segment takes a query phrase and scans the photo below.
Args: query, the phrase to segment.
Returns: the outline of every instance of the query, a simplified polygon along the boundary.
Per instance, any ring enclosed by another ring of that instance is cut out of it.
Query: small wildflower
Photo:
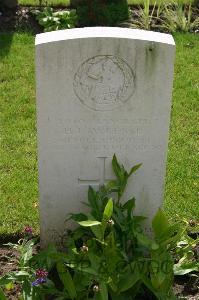
[[[38,203],[34,203],[33,206],[34,208],[38,208]]]
[[[113,226],[114,224],[114,223],[113,219],[109,219],[107,222],[108,225]]]
[[[44,269],[37,269],[36,272],[36,277],[39,278],[46,278],[48,276],[48,272]]]
[[[24,233],[28,235],[32,235],[33,232],[32,227],[28,226],[26,226],[24,230]]]
[[[32,282],[32,286],[37,286],[46,282],[46,278],[37,278],[36,280]]]
[[[99,287],[96,283],[96,285],[94,285],[92,289],[94,290],[92,291],[96,293],[99,292]]]
[[[84,245],[79,249],[83,252],[88,252],[88,247],[85,245]]]
[[[192,227],[196,226],[197,222],[193,220],[190,220],[189,223],[190,226]]]
[[[37,286],[46,282],[48,274],[48,272],[44,269],[37,269],[35,274],[36,278],[36,280],[32,282],[32,286]]]

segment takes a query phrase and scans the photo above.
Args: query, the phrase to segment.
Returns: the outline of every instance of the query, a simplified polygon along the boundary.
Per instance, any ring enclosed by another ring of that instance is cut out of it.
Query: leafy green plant
[[[115,155],[113,156],[112,164],[116,179],[103,186],[97,192],[90,186],[88,192],[88,205],[91,211],[87,214],[83,213],[73,214],[69,215],[69,220],[75,221],[79,226],[74,230],[69,232],[64,245],[68,252],[51,251],[39,254],[39,259],[45,266],[45,259],[47,258],[53,261],[53,266],[58,274],[62,287],[62,292],[65,298],[63,299],[76,299],[80,300],[89,299],[98,299],[105,300],[112,299],[116,300],[133,299],[139,295],[141,296],[144,292],[151,293],[158,299],[175,299],[171,289],[173,280],[173,267],[174,263],[171,255],[169,251],[176,243],[179,237],[181,231],[178,225],[170,225],[161,209],[157,212],[152,225],[154,233],[154,239],[150,238],[142,231],[142,223],[145,219],[144,217],[134,216],[135,198],[130,199],[125,202],[121,201],[128,179],[141,165],[134,166],[129,172],[125,170],[124,166],[119,163]],[[57,296],[57,287],[53,293]],[[38,260],[38,255],[33,259]]]
[[[37,292],[31,284],[31,283],[34,279],[35,271],[30,265],[30,262],[33,256],[33,247],[36,242],[36,240],[31,238],[30,227],[26,227],[29,231],[26,230],[26,235],[24,239],[18,240],[20,241],[16,244],[9,243],[5,245],[10,247],[14,249],[19,253],[18,266],[18,270],[16,271],[11,272],[0,278],[0,287],[6,287],[4,288],[6,289],[13,289],[15,283],[20,283],[21,285],[22,295],[23,299],[39,299],[37,296]],[[7,299],[3,292],[4,291],[0,288],[0,299]]]
[[[173,255],[175,259],[174,270],[174,274],[178,276],[189,274],[189,275],[193,275],[193,274],[199,278],[199,237],[195,238],[192,238],[188,232],[189,225],[188,222],[184,221],[184,222],[186,226],[184,226],[184,231],[174,250],[173,251]]]
[[[163,6],[164,8],[163,2],[165,1],[161,0],[158,0],[154,3],[156,3],[156,15],[157,19],[159,19],[161,14],[163,11]]]
[[[76,10],[63,10],[57,11],[55,12],[52,7],[47,7],[42,10],[44,11],[34,10],[33,12],[36,16],[36,18],[41,26],[43,27],[45,32],[48,31],[53,31],[63,29],[68,29],[73,28],[76,26],[77,22],[77,17]]]
[[[174,32],[178,31],[185,32],[193,32],[199,30],[199,24],[198,9],[192,7],[192,2],[186,5],[179,1],[179,2],[174,1],[169,3],[165,3],[165,2],[161,0],[156,0],[152,7],[150,0],[145,0],[142,7],[141,5],[138,10],[132,11],[132,17],[125,23],[121,23],[121,26],[126,26],[132,28],[136,28],[148,30],[154,30],[170,32]]]
[[[188,251],[181,248],[185,229],[180,223],[170,224],[163,211],[159,209],[152,221],[153,236],[149,237],[142,229],[144,216],[134,216],[135,198],[128,199],[125,203],[123,198],[129,177],[140,168],[141,164],[136,165],[128,171],[119,162],[114,154],[112,161],[112,165],[115,175],[115,179],[100,187],[98,191],[89,186],[88,193],[88,200],[86,204],[89,208],[89,213],[73,213],[68,216],[68,220],[75,222],[76,228],[68,231],[68,235],[64,242],[62,252],[52,245],[32,257],[32,240],[23,242],[20,246],[21,255],[20,272],[27,272],[20,278],[18,273],[12,273],[0,278],[0,287],[12,282],[21,282],[23,293],[25,288],[24,299],[42,300],[49,296],[53,299],[66,300],[83,300],[87,299],[104,300],[123,300],[142,299],[143,295],[151,295],[154,299],[165,300],[176,299],[173,293],[172,288],[174,273],[177,269],[175,258],[183,258]],[[191,268],[196,270],[197,264]],[[192,242],[188,240],[189,247]],[[0,290],[0,295],[2,294],[4,290]],[[173,258],[173,252],[177,255]],[[27,248],[26,243],[29,243]]]
[[[78,5],[77,10],[79,24],[82,26],[94,26],[98,25],[115,26],[119,23],[129,18],[129,15],[128,4],[126,0],[94,0],[90,1],[88,0]]]
[[[145,0],[144,3],[144,8],[140,7],[139,15],[139,19],[133,23],[134,26],[138,25],[139,28],[143,29],[150,30],[152,23],[152,21],[154,17],[155,3],[151,12],[150,11],[150,0]]]
[[[193,16],[193,12],[194,10],[191,3],[187,5],[183,6],[183,4],[174,2],[173,3],[164,5],[164,18],[162,28],[167,31],[170,32],[174,32],[178,31],[185,32],[191,32],[195,30],[199,30],[199,17],[194,18]]]
[[[143,2],[143,6],[140,6],[138,12],[137,10],[133,11],[132,12],[132,17],[126,24],[128,27],[133,28],[149,30],[151,30],[157,26],[155,25],[157,21],[160,21],[160,16],[162,12],[163,3],[162,0],[159,0],[155,2],[151,8],[150,0],[146,0]],[[122,25],[126,25],[123,22]]]

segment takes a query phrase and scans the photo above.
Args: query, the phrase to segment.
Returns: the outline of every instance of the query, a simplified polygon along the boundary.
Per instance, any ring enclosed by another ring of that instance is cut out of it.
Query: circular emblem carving
[[[99,55],[91,58],[82,63],[82,64],[78,69],[74,77],[74,89],[75,93],[82,103],[88,107],[94,110],[106,111],[107,110],[112,110],[118,107],[126,102],[133,93],[134,89],[134,80],[135,82],[134,74],[132,70],[128,64],[122,59],[111,55]]]

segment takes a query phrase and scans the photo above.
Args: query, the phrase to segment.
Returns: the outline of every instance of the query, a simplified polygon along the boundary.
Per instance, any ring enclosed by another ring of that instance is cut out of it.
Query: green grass
[[[38,228],[38,211],[32,207],[38,198],[37,175],[36,146],[35,111],[34,71],[34,37],[27,34],[15,34],[12,41],[12,35],[0,35],[0,44],[4,46],[0,51],[0,93],[1,97],[0,108],[1,114],[0,118],[1,122],[0,185],[1,186],[0,207],[0,233],[13,233],[21,230],[25,224],[33,224],[34,227]]]
[[[38,233],[38,209],[34,207],[38,200],[37,167],[36,149],[35,102],[34,57],[34,37],[26,33],[12,35],[6,34],[0,34],[0,44],[4,47],[0,47],[0,93],[1,97],[0,108],[1,114],[0,118],[1,122],[0,184],[1,188],[0,207],[0,235],[17,233],[27,224],[32,225]],[[177,53],[176,58],[172,116],[168,161],[165,209],[171,217],[178,214],[182,217],[199,219],[198,191],[199,185],[199,158],[198,153],[199,145],[198,110],[199,88],[198,73],[199,63],[197,59],[199,55],[199,36],[188,34],[177,34],[175,38],[177,43]]]
[[[43,3],[47,3],[48,5],[52,5],[56,6],[57,5],[66,5],[66,6],[70,5],[70,0],[43,0]],[[37,5],[39,4],[39,0],[19,0],[19,4],[24,5]],[[129,5],[136,4],[143,4],[144,0],[128,0]],[[184,3],[190,3],[190,0],[178,0],[179,2]],[[155,0],[151,0],[151,4],[155,4],[154,3],[159,1]],[[171,2],[171,0],[164,0],[164,2]],[[191,0],[192,2],[194,1],[192,0]]]
[[[184,34],[176,34],[175,38],[177,45],[173,98],[172,117],[170,132],[170,137],[168,161],[166,188],[166,195],[165,208],[172,217],[176,214],[193,219],[199,219],[199,148],[199,76],[198,78],[199,62],[198,58],[199,56],[199,35]]]

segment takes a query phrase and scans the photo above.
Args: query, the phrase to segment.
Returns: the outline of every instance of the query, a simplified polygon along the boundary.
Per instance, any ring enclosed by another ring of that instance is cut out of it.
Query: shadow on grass
[[[1,4],[1,0],[0,1],[0,15],[1,13],[0,20],[0,58],[2,58],[8,55],[9,53],[13,38],[13,35],[15,30],[16,20],[15,15],[16,17],[17,7],[12,8],[6,7],[6,5],[5,4]]]
[[[12,43],[13,37],[13,33],[0,33],[0,59],[3,58],[9,54],[11,45]]]

